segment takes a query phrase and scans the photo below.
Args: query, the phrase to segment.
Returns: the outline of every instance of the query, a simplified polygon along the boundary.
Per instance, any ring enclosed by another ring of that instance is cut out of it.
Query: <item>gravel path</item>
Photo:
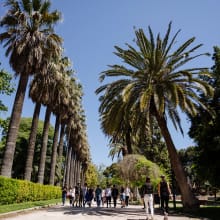
[[[73,220],[129,220],[145,220],[146,218],[145,211],[141,208],[144,206],[135,206],[131,205],[126,208],[119,208],[121,207],[114,208],[110,208],[102,207],[98,208],[94,206],[93,207],[79,208],[71,207],[67,205],[65,206],[57,205],[55,206],[46,208],[26,210],[21,212],[17,212],[6,215],[0,215],[0,219],[15,220]],[[183,216],[178,216],[171,213],[168,217],[169,220],[206,220],[202,218],[195,218]],[[164,216],[161,214],[159,209],[155,208],[155,213],[154,220],[164,220]]]

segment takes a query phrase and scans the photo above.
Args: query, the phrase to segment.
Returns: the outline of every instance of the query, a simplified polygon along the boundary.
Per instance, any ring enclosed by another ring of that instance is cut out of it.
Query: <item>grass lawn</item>
[[[45,206],[58,203],[62,200],[60,199],[53,199],[55,200],[39,201],[31,202],[19,203],[7,205],[0,205],[0,214],[4,213],[8,213],[9,212],[21,210],[30,208],[37,207]]]
[[[196,213],[188,214],[191,216],[203,218],[207,218],[211,220],[220,220],[220,205],[218,202],[217,204],[207,205],[201,205],[198,212]],[[172,212],[177,213],[181,215],[182,214],[186,215],[187,214],[183,213],[182,205],[181,204],[177,202],[176,207],[176,209],[174,209],[172,203],[170,203],[170,205]]]

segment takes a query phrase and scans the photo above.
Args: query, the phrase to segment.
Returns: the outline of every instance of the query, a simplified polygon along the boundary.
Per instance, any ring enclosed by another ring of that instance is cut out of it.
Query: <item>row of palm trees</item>
[[[61,15],[57,10],[50,12],[50,1],[34,0],[22,0],[18,1],[12,0],[5,0],[5,6],[9,8],[7,12],[0,22],[3,31],[0,34],[0,41],[6,49],[6,56],[9,56],[9,62],[16,75],[20,76],[8,130],[5,150],[1,170],[1,175],[11,178],[13,161],[17,137],[24,99],[30,76],[32,76],[30,84],[29,96],[35,104],[35,107],[30,135],[24,178],[31,181],[31,176],[35,144],[38,124],[41,107],[43,104],[46,108],[42,138],[41,154],[38,175],[38,183],[44,183],[44,178],[49,126],[52,112],[56,118],[52,149],[50,175],[49,184],[54,185],[56,169],[63,169],[62,162],[64,137],[66,141],[68,148],[65,170],[64,182],[71,185],[83,177],[85,171],[89,161],[89,148],[87,140],[86,131],[85,117],[81,102],[82,96],[82,88],[70,68],[70,62],[68,58],[63,56],[62,39],[54,31],[54,25],[60,20]]]
[[[201,44],[195,46],[191,46],[195,39],[191,38],[175,49],[174,48],[179,31],[170,39],[171,27],[171,22],[163,39],[159,34],[155,37],[150,26],[148,30],[149,36],[148,38],[142,29],[135,30],[135,47],[126,43],[127,48],[125,49],[115,46],[116,51],[115,54],[123,61],[123,65],[110,65],[108,70],[101,73],[100,78],[101,83],[105,78],[114,77],[116,79],[99,87],[95,92],[100,95],[100,118],[103,132],[111,138],[112,144],[123,146],[126,154],[132,153],[132,148],[137,147],[140,137],[145,137],[145,143],[146,147],[154,147],[152,143],[154,132],[155,123],[159,127],[166,144],[172,169],[174,173],[181,192],[184,210],[197,208],[199,204],[187,183],[186,177],[168,128],[167,123],[169,117],[177,130],[179,128],[182,133],[181,120],[178,109],[190,115],[195,116],[198,111],[198,106],[207,110],[207,106],[199,99],[199,92],[210,97],[213,92],[213,88],[204,80],[203,76],[211,77],[207,68],[181,68],[198,56],[209,55],[205,53],[201,54],[193,55],[196,50],[202,46]]]

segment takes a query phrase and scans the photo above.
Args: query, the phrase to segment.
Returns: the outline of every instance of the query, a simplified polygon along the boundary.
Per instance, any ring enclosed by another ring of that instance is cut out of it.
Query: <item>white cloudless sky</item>
[[[112,161],[108,156],[108,141],[100,129],[98,110],[99,106],[98,97],[94,91],[101,85],[98,79],[100,73],[108,68],[107,65],[116,64],[120,64],[121,60],[113,54],[115,45],[126,48],[125,43],[134,44],[133,39],[135,38],[134,31],[134,27],[144,29],[148,37],[148,26],[150,26],[154,34],[160,33],[162,37],[166,32],[169,22],[172,21],[172,37],[180,28],[181,30],[177,38],[176,46],[179,46],[191,37],[196,37],[195,45],[202,43],[203,45],[197,52],[208,52],[213,54],[213,46],[220,46],[220,30],[219,26],[220,16],[219,10],[220,4],[219,0],[187,0],[183,1],[173,0],[51,0],[52,9],[56,9],[62,13],[62,22],[55,26],[56,32],[64,39],[64,55],[69,57],[72,63],[77,76],[83,87],[84,94],[83,99],[83,106],[85,111],[86,117],[88,139],[91,151],[92,162],[98,165],[103,164],[110,165]],[[170,125],[170,131],[177,149],[184,148],[193,145],[193,141],[188,137],[187,133],[190,125],[185,116],[181,114],[182,125],[184,130],[184,137]],[[34,105],[26,93],[22,116],[25,117],[32,117],[33,113]],[[197,59],[190,64],[196,67],[213,67],[213,62],[210,56]],[[8,58],[4,57],[5,52],[1,45],[0,50],[0,57],[1,67],[13,73],[8,64]],[[11,109],[15,96],[7,97],[1,95],[1,99],[9,108],[9,113],[0,117],[6,117],[11,114]],[[4,15],[7,9],[2,6],[3,1],[0,0],[0,16]],[[44,120],[44,110],[41,113],[41,119]]]

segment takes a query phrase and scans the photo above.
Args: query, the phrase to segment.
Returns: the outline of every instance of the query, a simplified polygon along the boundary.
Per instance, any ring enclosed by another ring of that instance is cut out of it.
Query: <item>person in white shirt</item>
[[[153,185],[152,185],[149,177],[146,177],[146,181],[145,183],[142,187],[143,192],[144,196],[145,209],[147,217],[146,219],[148,220],[149,218],[149,209],[150,207],[151,219],[153,219],[154,215],[153,198]]]
[[[107,205],[107,209],[109,207],[111,207],[111,188],[109,184],[105,190],[105,193]]]
[[[127,185],[125,189],[125,205],[128,206],[129,202],[130,195],[131,191],[128,185]]]

